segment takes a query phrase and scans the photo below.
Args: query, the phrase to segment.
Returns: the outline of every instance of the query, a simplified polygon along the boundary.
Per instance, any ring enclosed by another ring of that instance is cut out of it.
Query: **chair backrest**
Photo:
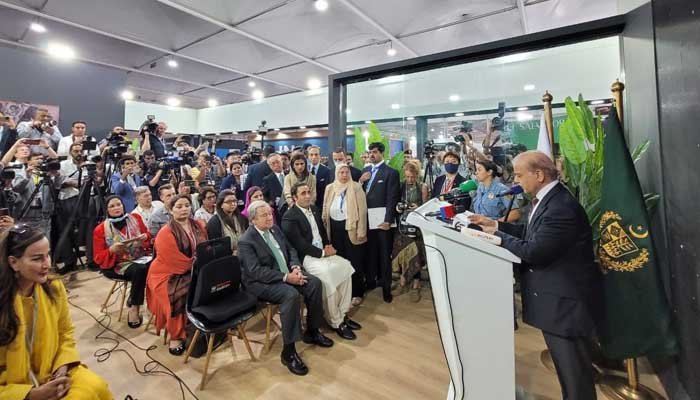
[[[209,304],[238,291],[240,287],[241,279],[241,271],[239,261],[236,256],[227,256],[212,261],[200,267],[197,275],[190,288],[190,293],[194,287],[194,292],[191,301],[191,306],[195,307]]]
[[[196,250],[196,261],[193,267],[196,272],[200,267],[205,265],[214,260],[224,257],[232,255],[231,244],[231,239],[226,236],[220,238],[212,239],[198,244]]]

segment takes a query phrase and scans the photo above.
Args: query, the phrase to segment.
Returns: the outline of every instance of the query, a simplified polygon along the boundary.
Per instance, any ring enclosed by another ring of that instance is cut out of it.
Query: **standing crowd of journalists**
[[[381,287],[384,302],[391,303],[394,295],[406,293],[413,303],[421,300],[421,273],[426,274],[426,258],[420,235],[411,238],[398,233],[400,202],[409,213],[430,199],[446,194],[471,177],[480,183],[466,206],[477,214],[507,223],[526,217],[517,198],[504,221],[511,198],[498,196],[509,189],[499,178],[505,169],[480,153],[464,148],[440,153],[430,161],[435,180],[429,188],[424,166],[406,150],[402,176],[384,162],[387,150],[382,143],[371,143],[362,160],[363,169],[354,168],[353,155],[339,148],[331,152],[332,164],[315,145],[280,153],[266,145],[259,160],[245,160],[246,155],[234,150],[223,159],[209,154],[207,144],[194,148],[181,136],[172,145],[165,142],[166,123],[159,123],[155,130],[143,133],[139,147],[114,144],[126,133],[116,126],[108,139],[88,146],[87,123],[74,121],[71,134],[63,137],[56,126],[46,123],[46,110],[38,109],[33,120],[14,125],[11,119],[0,120],[0,148],[3,172],[0,264],[0,399],[111,399],[106,383],[79,362],[65,290],[60,279],[49,279],[49,272],[71,272],[83,256],[107,278],[130,281],[127,323],[130,328],[141,327],[146,303],[157,329],[167,330],[171,355],[183,355],[188,332],[185,308],[189,279],[198,244],[217,238],[229,237],[232,254],[239,258],[244,289],[262,301],[279,305],[283,342],[281,361],[294,375],[309,373],[294,344],[299,341],[329,348],[334,342],[322,332],[332,332],[343,340],[355,340],[361,325],[347,316],[351,308],[360,305],[368,292]],[[174,165],[167,158],[173,151],[193,153],[190,162]],[[306,323],[302,325],[300,311],[302,298],[306,306]]]

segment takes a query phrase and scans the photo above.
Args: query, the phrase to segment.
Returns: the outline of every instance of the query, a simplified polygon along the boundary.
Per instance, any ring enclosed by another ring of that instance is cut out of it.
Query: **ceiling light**
[[[450,101],[455,102],[460,100],[460,96],[456,94],[452,94],[454,95],[450,95],[449,98]]]
[[[48,53],[52,56],[63,60],[67,60],[71,59],[75,57],[75,51],[70,47],[64,44],[60,43],[53,42],[48,44]]]
[[[415,119],[414,117],[410,116],[406,118],[406,120],[411,121]]]
[[[391,104],[391,109],[397,110],[400,109],[400,104],[394,103],[395,104]]]
[[[171,68],[176,68],[178,67],[178,63],[174,58],[173,60],[172,58],[167,61],[167,65]]]
[[[525,121],[533,119],[533,115],[529,113],[518,113],[517,116],[517,120],[520,121]]]
[[[256,83],[253,81],[249,81],[248,84],[248,86],[252,88],[256,86]]]
[[[463,117],[464,115],[464,113],[460,112],[461,113],[457,113],[456,112],[455,117]]]
[[[347,108],[346,108],[345,112],[347,113],[345,114],[351,114],[351,109]]]
[[[365,124],[370,124],[373,122],[371,120],[367,120],[366,122],[365,120]]]
[[[124,90],[121,94],[121,98],[124,100],[132,100],[134,97],[134,93],[128,90]]]
[[[252,93],[252,97],[257,100],[264,98],[265,94],[260,90],[254,90]]]
[[[306,126],[300,126],[299,130],[300,129],[303,129],[301,130],[306,129]]]
[[[521,107],[517,108],[517,111],[526,111],[530,108],[526,107]]]
[[[319,11],[324,11],[328,9],[329,5],[327,1],[325,0],[315,0],[314,2],[315,8]]]
[[[433,128],[432,127],[430,131],[433,132],[436,130]]]
[[[47,30],[44,25],[41,24],[37,22],[32,22],[30,25],[30,29],[35,32],[40,33],[45,33]]]
[[[535,89],[535,85],[533,84],[526,84],[525,86],[524,84],[523,90],[527,91],[531,91]]]
[[[274,131],[280,131],[280,129],[279,128],[275,128]]]
[[[603,100],[594,100],[596,101],[591,101],[590,103],[591,105],[595,105],[604,104],[605,101]]]
[[[444,140],[445,138],[445,136],[441,134],[440,136],[439,134],[439,140]]]
[[[180,106],[181,102],[178,98],[172,97],[171,97],[166,100],[167,105],[174,107]]]
[[[307,85],[308,89],[314,90],[315,89],[319,89],[321,86],[321,82],[319,79],[315,78],[311,78],[307,81]]]
[[[208,106],[210,107],[214,107],[218,106],[219,103],[218,102],[216,99],[209,99],[208,102]]]
[[[391,57],[395,56],[397,53],[396,49],[393,48],[393,41],[390,41],[390,47],[387,51],[387,55]]]

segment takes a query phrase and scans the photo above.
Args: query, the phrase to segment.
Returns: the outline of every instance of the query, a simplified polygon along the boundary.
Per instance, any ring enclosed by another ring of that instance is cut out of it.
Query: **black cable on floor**
[[[101,348],[95,351],[94,355],[98,362],[105,362],[111,357],[112,353],[119,352],[124,353],[131,361],[136,372],[142,376],[169,376],[173,378],[178,382],[181,393],[181,399],[186,400],[185,388],[195,400],[199,400],[198,398],[185,382],[175,373],[166,366],[152,356],[150,352],[158,348],[156,345],[152,345],[147,348],[140,347],[128,338],[110,328],[111,324],[111,317],[104,312],[101,317],[95,317],[90,311],[70,301],[79,296],[75,295],[68,298],[68,303],[89,316],[103,328],[95,337],[95,340],[105,340],[113,343],[113,347],[109,348]],[[140,369],[136,361],[133,357],[127,350],[119,348],[121,342],[115,338],[104,336],[107,331],[111,333],[127,342],[131,345],[139,350],[144,351],[146,356],[151,360]],[[159,367],[165,370],[158,370]]]

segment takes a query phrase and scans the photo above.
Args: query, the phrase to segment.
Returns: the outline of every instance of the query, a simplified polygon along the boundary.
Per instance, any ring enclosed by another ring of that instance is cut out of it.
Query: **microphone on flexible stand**
[[[501,197],[523,193],[523,188],[519,185],[515,185],[509,190],[500,194],[496,195],[496,197]],[[512,209],[513,204],[515,200],[515,196],[511,198],[506,212],[504,216],[504,221],[508,222],[508,218],[510,213]]]

